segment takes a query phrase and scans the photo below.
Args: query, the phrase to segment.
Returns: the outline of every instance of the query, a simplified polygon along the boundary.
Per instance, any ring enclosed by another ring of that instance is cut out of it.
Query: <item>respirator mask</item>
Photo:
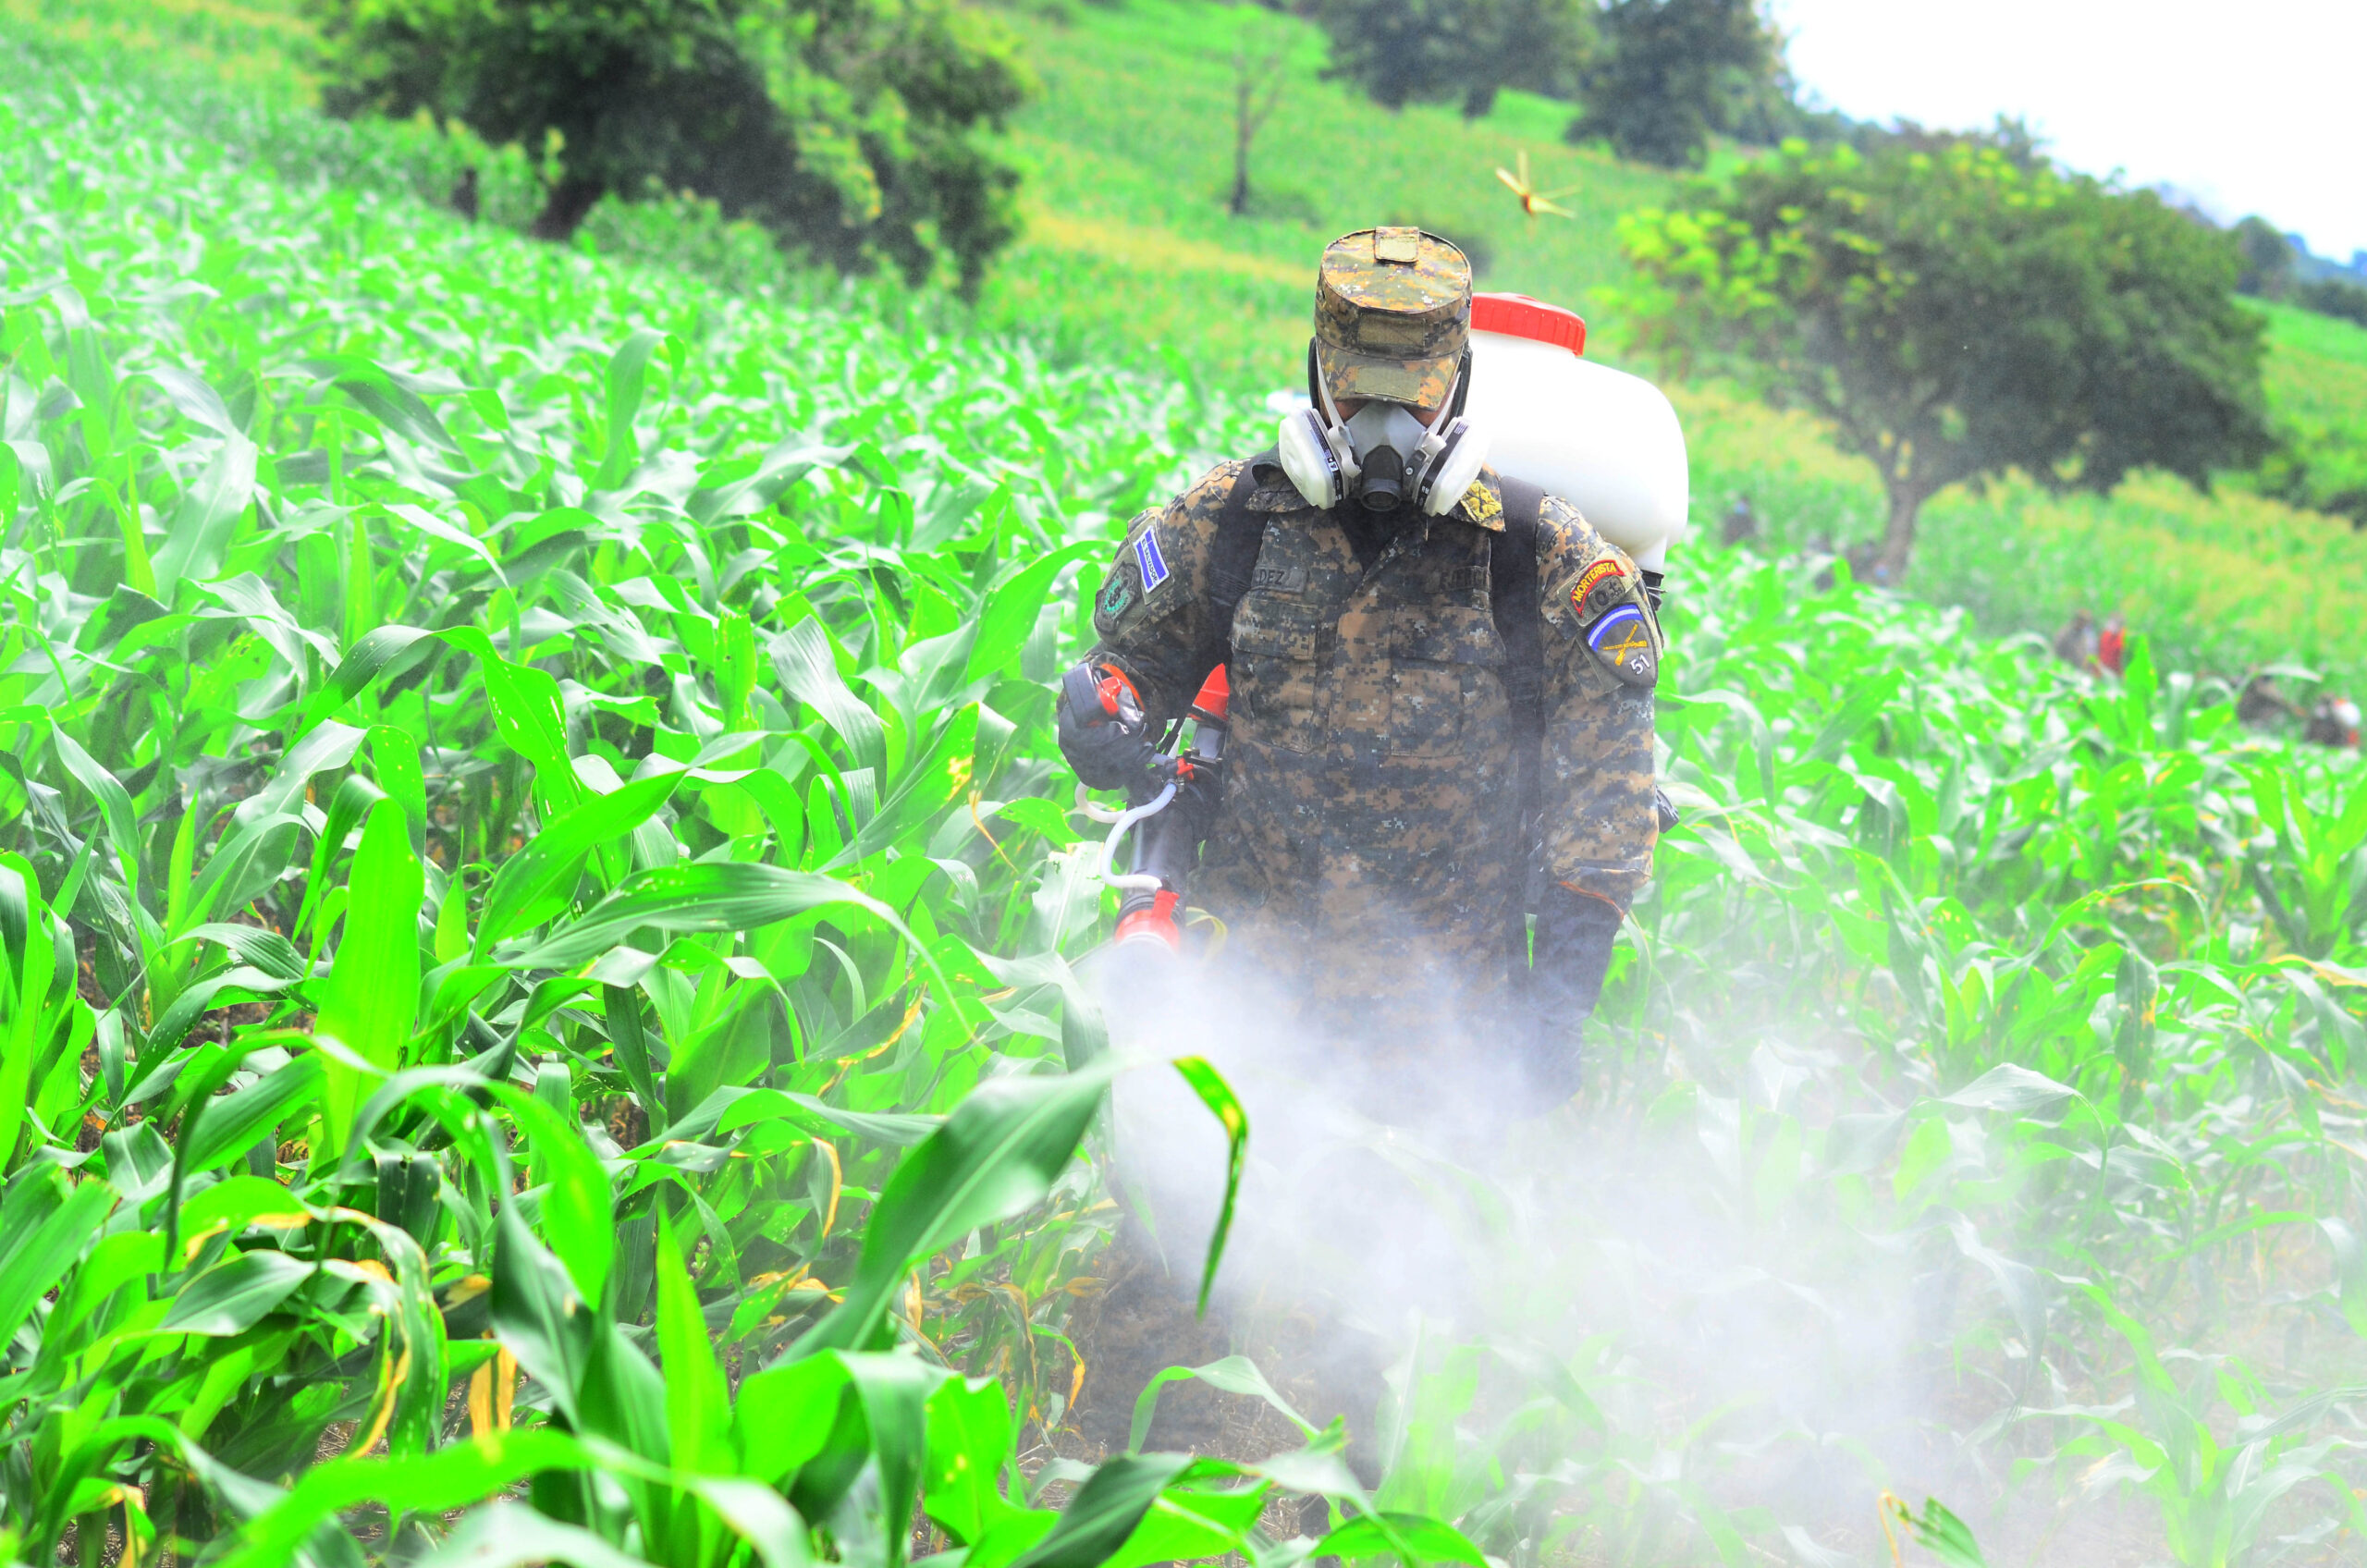
[[[1316,406],[1284,416],[1277,435],[1281,465],[1308,504],[1327,509],[1352,496],[1369,511],[1384,513],[1407,508],[1430,516],[1441,515],[1458,504],[1478,476],[1486,456],[1488,441],[1463,415],[1468,390],[1471,357],[1466,349],[1443,413],[1427,429],[1412,410],[1401,404],[1369,400],[1352,417],[1343,422],[1319,371],[1316,345],[1310,340],[1308,354],[1310,395]]]

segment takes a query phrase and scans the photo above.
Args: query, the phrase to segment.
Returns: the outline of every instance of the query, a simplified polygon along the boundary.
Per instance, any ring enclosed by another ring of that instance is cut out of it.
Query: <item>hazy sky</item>
[[[2367,0],[1772,0],[1795,73],[1810,93],[1858,117],[1907,116],[1935,127],[1987,126],[2000,112],[2024,116],[2065,164],[2099,175],[2120,168],[2131,184],[2173,183],[2225,221],[2256,211],[2284,229],[2301,231],[2316,252],[2344,261],[2367,245]]]

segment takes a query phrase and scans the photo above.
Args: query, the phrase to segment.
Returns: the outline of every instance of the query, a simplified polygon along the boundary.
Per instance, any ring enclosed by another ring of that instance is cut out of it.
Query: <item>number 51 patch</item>
[[[1587,631],[1586,640],[1598,659],[1620,680],[1636,687],[1651,687],[1657,679],[1657,655],[1647,620],[1641,609],[1630,602],[1610,611]]]

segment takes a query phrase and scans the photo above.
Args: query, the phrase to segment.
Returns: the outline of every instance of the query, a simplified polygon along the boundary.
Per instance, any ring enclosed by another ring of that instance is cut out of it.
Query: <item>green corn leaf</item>
[[[1987,1568],[1986,1562],[1969,1527],[1935,1500],[1928,1497],[1920,1514],[1910,1513],[1902,1501],[1890,1500],[1897,1518],[1910,1532],[1915,1542],[1932,1552],[1945,1568]]]
[[[184,942],[214,942],[222,946],[237,962],[253,968],[276,980],[293,981],[304,976],[304,958],[286,937],[274,931],[246,925],[209,923],[179,929],[174,938],[176,945]]]
[[[301,816],[290,812],[276,812],[234,826],[209,858],[188,890],[184,919],[217,930],[214,916],[245,908],[278,880],[293,859],[306,826]],[[176,929],[176,941],[189,933]],[[270,973],[273,965],[257,964]]]
[[[665,1405],[673,1464],[695,1472],[718,1471],[729,1465],[730,1398],[713,1352],[697,1293],[681,1256],[670,1219],[661,1214],[657,1227],[656,1341],[665,1381]]]
[[[768,658],[782,685],[800,701],[811,706],[838,735],[861,766],[883,770],[886,765],[886,731],[877,715],[855,696],[840,672],[826,630],[817,619],[794,621],[769,643]]]
[[[186,492],[168,522],[165,543],[154,556],[155,598],[170,605],[182,580],[208,581],[219,571],[237,521],[250,505],[255,483],[257,447],[243,435],[233,433],[224,438],[218,454]]]
[[[1196,1379],[1228,1392],[1258,1399],[1299,1427],[1307,1438],[1315,1438],[1316,1430],[1274,1389],[1248,1357],[1234,1354],[1199,1367],[1170,1366],[1156,1374],[1136,1399],[1128,1444],[1129,1452],[1140,1452],[1153,1423],[1159,1391],[1168,1384],[1186,1378]]]
[[[761,1484],[737,1476],[701,1476],[689,1481],[686,1488],[702,1500],[752,1547],[764,1568],[803,1568],[816,1561],[804,1522],[786,1501]]]
[[[127,888],[138,895],[141,841],[137,827],[137,815],[129,795],[115,776],[100,765],[62,728],[52,731],[52,740],[66,768],[99,802],[103,820]]]
[[[1940,1102],[1963,1109],[1998,1110],[2018,1113],[2055,1104],[2067,1098],[2081,1098],[2077,1090],[2017,1064],[2008,1062],[1996,1065],[1973,1083]]]
[[[634,332],[612,356],[606,374],[606,453],[594,483],[598,489],[613,489],[621,484],[641,459],[633,424],[639,410],[648,361],[667,336],[644,327]]]
[[[988,593],[967,658],[964,679],[974,680],[1007,672],[1019,656],[1036,625],[1052,582],[1069,565],[1098,556],[1101,546],[1086,542],[1041,555],[1028,561]]]
[[[1403,1557],[1409,1563],[1450,1562],[1468,1564],[1470,1568],[1489,1568],[1488,1559],[1463,1535],[1446,1523],[1422,1515],[1399,1513],[1384,1513],[1355,1518],[1324,1537],[1315,1549],[1315,1556],[1346,1560],[1384,1555]]]
[[[488,1087],[509,1108],[527,1135],[534,1161],[534,1174],[544,1187],[542,1220],[546,1241],[566,1268],[583,1300],[596,1304],[603,1298],[615,1254],[613,1195],[607,1176],[570,1118],[505,1083]]]
[[[847,1477],[850,1484],[869,1447],[861,1435],[861,1407],[851,1390],[849,1371],[837,1355],[822,1354],[784,1362],[745,1378],[736,1392],[731,1431],[740,1472],[783,1489],[807,1466],[852,1435],[861,1449]]]
[[[891,910],[837,878],[751,863],[705,863],[662,866],[635,875],[583,916],[523,949],[499,955],[497,961],[513,969],[567,969],[608,950],[644,926],[668,932],[717,932],[750,930],[816,908],[842,906],[869,913],[898,930],[902,925]]]
[[[117,1194],[104,1182],[87,1180],[74,1183],[56,1168],[34,1163],[16,1172],[0,1194],[0,1333],[12,1338],[41,1299],[63,1280],[116,1202]]]
[[[446,428],[425,400],[374,361],[357,355],[328,355],[306,361],[305,370],[323,380],[330,381],[386,428],[409,441],[451,453],[459,449]]]
[[[487,890],[478,916],[474,950],[482,960],[497,944],[551,918],[567,908],[586,859],[598,845],[625,835],[646,820],[668,801],[683,775],[668,771],[625,784],[610,793],[591,797],[546,826],[522,850],[504,861]]]
[[[168,400],[184,416],[214,435],[227,437],[240,435],[227,405],[216,391],[201,377],[182,367],[162,364],[141,373],[165,393]]]
[[[558,1410],[571,1421],[576,1420],[584,1372],[591,1357],[592,1336],[599,1330],[595,1314],[585,1302],[565,1266],[531,1233],[514,1204],[504,1204],[497,1219],[497,1237],[491,1278],[490,1314],[495,1329],[523,1368],[546,1387]]]
[[[924,1500],[927,1515],[962,1546],[982,1542],[990,1528],[1022,1509],[1008,1501],[1001,1490],[1001,1475],[1012,1452],[1013,1434],[1008,1396],[998,1380],[951,1378],[940,1382],[929,1396],[926,1413],[926,1461]]]
[[[156,1021],[146,1044],[151,1060],[157,1060],[182,1043],[190,1029],[203,1013],[214,1008],[230,1005],[230,1001],[272,994],[283,989],[288,982],[260,970],[238,966],[198,982],[183,991]],[[226,990],[245,993],[242,998],[224,998]]]
[[[861,1112],[832,1106],[810,1095],[769,1089],[720,1089],[683,1120],[686,1136],[712,1132],[719,1136],[769,1120],[784,1120],[813,1135],[831,1138],[847,1133],[890,1146],[909,1147],[924,1141],[942,1124],[942,1116]]]
[[[554,1520],[521,1503],[503,1502],[472,1511],[435,1550],[420,1561],[420,1568],[541,1568],[545,1564],[566,1563],[574,1568],[647,1568],[646,1560],[616,1548],[588,1529]],[[767,1568],[777,1568],[768,1557]]]
[[[354,859],[343,933],[313,1030],[318,1036],[335,1041],[365,1065],[358,1066],[332,1054],[324,1063],[324,1154],[333,1157],[341,1149],[372,1069],[388,1075],[401,1065],[418,1011],[421,974],[419,915],[424,894],[423,878],[402,809],[389,799],[371,807]]]
[[[9,973],[0,979],[0,1004],[5,1004],[6,1017],[0,1019],[0,1170],[13,1168],[29,1113],[48,1069],[56,1016],[55,994],[59,977],[74,975],[72,938],[67,937],[62,962],[56,941],[51,939],[52,915],[40,895],[39,881],[31,865],[15,854],[0,857],[0,928],[6,932]]]
[[[322,1056],[313,1053],[295,1059],[209,1105],[181,1152],[187,1170],[193,1173],[213,1170],[242,1157],[322,1092],[326,1062]]]
[[[665,1127],[664,1097],[653,1076],[650,1047],[644,1025],[638,994],[627,986],[603,986],[603,1011],[612,1047],[654,1133]]]
[[[791,1354],[809,1354],[827,1349],[854,1349],[869,1345],[883,1322],[891,1292],[915,1263],[971,1231],[1019,1214],[1046,1197],[1098,1109],[1113,1070],[1107,1066],[1068,1075],[994,1080],[971,1092],[930,1138],[907,1155],[886,1183],[866,1231],[861,1260],[840,1305],[798,1341]]]
[[[1204,1058],[1185,1057],[1175,1059],[1173,1065],[1225,1130],[1228,1145],[1226,1181],[1217,1221],[1206,1254],[1196,1310],[1204,1317],[1233,1220],[1249,1133],[1247,1112],[1222,1076]]]
[[[850,1385],[863,1408],[869,1435],[870,1456],[879,1480],[880,1517],[886,1531],[889,1568],[901,1568],[910,1534],[907,1525],[917,1502],[926,1461],[926,1407],[931,1391],[948,1374],[905,1354],[840,1352],[837,1358],[848,1370]]]
[[[1161,1494],[1134,1531],[1103,1568],[1144,1568],[1152,1563],[1211,1558],[1244,1551],[1253,1544],[1251,1535],[1271,1493],[1271,1488],[1261,1485],[1219,1490],[1170,1488]]]
[[[1094,1568],[1114,1556],[1141,1525],[1162,1492],[1191,1471],[1196,1461],[1188,1454],[1121,1455],[1098,1467],[1061,1512],[1059,1520],[1040,1540],[1011,1560],[1010,1568]]]
[[[195,1279],[178,1292],[159,1328],[164,1331],[218,1337],[243,1333],[277,1307],[313,1273],[314,1266],[279,1252],[260,1250],[236,1254]]]
[[[551,1428],[509,1431],[423,1455],[313,1466],[287,1491],[249,1481],[239,1490],[245,1521],[235,1532],[233,1549],[219,1560],[227,1568],[280,1568],[307,1557],[332,1563],[350,1558],[305,1550],[322,1522],[363,1504],[378,1503],[395,1513],[441,1515],[539,1474],[602,1465],[631,1466],[632,1456],[603,1451],[595,1460],[591,1445]],[[494,1561],[547,1561],[554,1543],[562,1549],[563,1560],[588,1568],[648,1567],[640,1558],[597,1555],[598,1538],[517,1505],[489,1508],[498,1525],[464,1534],[472,1542],[533,1541],[544,1557]],[[216,1483],[242,1478],[224,1465],[207,1464],[199,1472]],[[447,1561],[474,1562],[464,1556]]]

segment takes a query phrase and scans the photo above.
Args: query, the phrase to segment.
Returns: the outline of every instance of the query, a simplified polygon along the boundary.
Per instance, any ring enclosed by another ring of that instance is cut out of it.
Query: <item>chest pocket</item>
[[[1401,605],[1392,611],[1390,636],[1389,705],[1380,742],[1384,751],[1399,755],[1431,755],[1461,752],[1501,727],[1505,718],[1501,673],[1505,653],[1487,612],[1475,605]]]
[[[1294,752],[1311,752],[1319,744],[1322,674],[1329,665],[1337,632],[1322,607],[1268,592],[1253,591],[1239,602],[1233,623],[1231,680],[1233,715],[1254,739]]]

